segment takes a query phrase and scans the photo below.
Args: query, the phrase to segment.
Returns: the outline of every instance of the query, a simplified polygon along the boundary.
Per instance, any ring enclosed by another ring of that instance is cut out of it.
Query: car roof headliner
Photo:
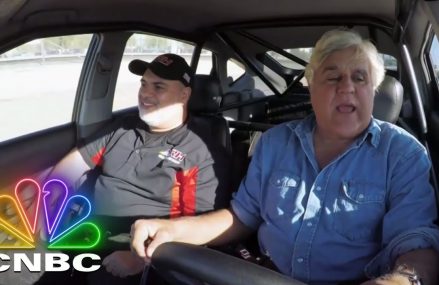
[[[10,24],[21,23],[23,28],[32,25],[50,24],[54,25],[65,24],[89,24],[138,22],[182,33],[193,33],[214,28],[219,26],[231,24],[312,17],[324,18],[329,16],[334,17],[354,16],[363,17],[372,17],[391,24],[395,21],[396,7],[396,0],[341,0],[337,1],[319,0],[308,1],[298,0],[278,0],[274,1],[264,0],[191,0],[187,1],[175,0],[81,0],[70,1],[49,0],[0,0],[0,7],[3,12],[0,15],[0,24],[4,26]]]

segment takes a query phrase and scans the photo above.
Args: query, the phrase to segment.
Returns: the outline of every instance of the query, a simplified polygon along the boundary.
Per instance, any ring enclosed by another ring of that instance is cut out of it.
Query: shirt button
[[[358,199],[364,199],[364,195],[362,194],[361,193],[358,197],[360,198]]]
[[[139,151],[139,150],[135,150],[135,151],[138,155]]]
[[[321,191],[322,188],[319,186],[317,186],[316,189],[317,191]]]
[[[308,222],[306,225],[309,227],[311,227],[313,225],[312,222]]]
[[[301,263],[305,260],[302,258],[297,258],[297,262],[300,263]]]

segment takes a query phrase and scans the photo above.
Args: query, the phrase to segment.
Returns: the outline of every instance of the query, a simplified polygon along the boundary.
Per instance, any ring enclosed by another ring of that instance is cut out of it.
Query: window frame
[[[423,66],[424,70],[424,74],[427,81],[427,85],[429,85],[429,88],[432,95],[431,98],[436,106],[439,101],[439,82],[436,77],[434,73],[433,61],[430,53],[433,43],[435,37],[439,44],[439,38],[433,31],[430,26],[427,32],[426,39],[422,51],[422,56],[423,60],[421,62]]]

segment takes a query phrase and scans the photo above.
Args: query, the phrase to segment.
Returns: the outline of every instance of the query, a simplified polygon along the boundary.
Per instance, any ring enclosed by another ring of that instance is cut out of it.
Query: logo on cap
[[[157,57],[155,61],[159,62],[166,66],[168,66],[172,64],[173,62],[173,60],[168,57],[164,55],[160,55],[162,56]]]

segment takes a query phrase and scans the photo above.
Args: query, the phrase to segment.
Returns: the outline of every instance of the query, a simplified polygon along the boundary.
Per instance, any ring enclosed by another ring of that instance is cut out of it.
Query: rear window
[[[269,51],[265,54],[270,57],[284,68],[292,69],[297,71],[305,69],[305,65],[298,62],[292,59],[282,55],[274,51]],[[300,48],[284,49],[284,51],[301,60],[305,61],[306,63],[309,62],[313,49],[309,47],[303,47],[305,48]],[[386,54],[380,54],[383,59],[385,66],[387,70],[397,71],[398,64],[396,58],[390,55]],[[307,86],[307,83],[304,77],[299,81],[304,85],[302,86]],[[284,87],[289,86],[286,81]],[[278,90],[282,92],[285,90]]]

